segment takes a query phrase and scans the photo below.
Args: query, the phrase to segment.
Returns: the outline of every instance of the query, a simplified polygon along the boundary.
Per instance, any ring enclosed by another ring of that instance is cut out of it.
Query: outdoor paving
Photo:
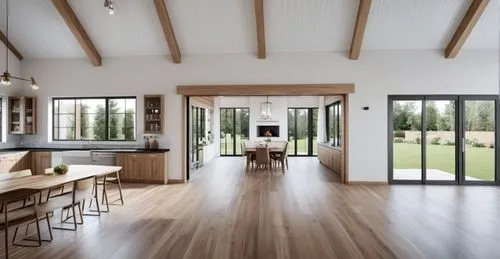
[[[421,169],[395,169],[394,172],[394,180],[421,180]],[[450,173],[445,172],[438,169],[427,169],[426,173],[427,175],[427,180],[451,180],[451,181],[455,180],[455,175]],[[466,180],[470,180],[475,181],[473,180],[481,181],[480,179],[472,177],[466,176]]]

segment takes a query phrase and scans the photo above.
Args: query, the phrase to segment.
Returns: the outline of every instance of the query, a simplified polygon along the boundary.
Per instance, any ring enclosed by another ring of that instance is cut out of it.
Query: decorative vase
[[[158,149],[159,148],[159,144],[157,140],[155,138],[152,143],[151,141],[151,149]]]

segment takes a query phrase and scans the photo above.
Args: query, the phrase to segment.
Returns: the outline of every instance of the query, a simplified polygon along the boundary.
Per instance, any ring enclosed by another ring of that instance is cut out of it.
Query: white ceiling
[[[351,0],[267,0],[265,4],[266,43],[268,52],[287,51],[345,51],[349,49],[359,1]],[[472,0],[373,0],[363,45],[363,50],[420,49],[444,49],[449,41]],[[177,39],[183,55],[234,53],[250,53],[256,51],[255,17],[253,0],[167,0],[167,4]],[[102,56],[107,57],[145,55],[168,55],[168,49],[162,33],[152,0],[115,0],[116,16],[109,16],[103,6],[103,0],[68,0]],[[10,38],[14,45],[28,58],[61,58],[84,57],[85,55],[50,0],[10,0]],[[491,0],[484,14],[465,44],[464,48],[473,49],[499,49],[499,32],[500,0]],[[0,6],[0,28],[5,32],[5,0]]]

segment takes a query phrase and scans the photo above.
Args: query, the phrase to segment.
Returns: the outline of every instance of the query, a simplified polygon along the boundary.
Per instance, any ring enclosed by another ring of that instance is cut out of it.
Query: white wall
[[[346,53],[321,52],[305,53],[271,53],[266,60],[259,60],[253,55],[244,54],[238,55],[184,56],[182,64],[173,64],[168,57],[148,57],[103,59],[103,67],[92,67],[86,59],[58,60],[23,60],[22,69],[24,75],[34,75],[42,88],[39,92],[39,109],[46,108],[50,97],[57,96],[136,95],[159,93],[166,94],[166,132],[160,143],[171,148],[169,168],[171,179],[179,179],[181,175],[181,97],[175,94],[175,86],[181,84],[247,84],[272,83],[356,83],[356,89],[349,99],[350,125],[350,143],[349,164],[351,181],[387,181],[387,94],[499,94],[499,83],[498,50],[484,51],[462,50],[456,59],[449,60],[444,59],[442,51],[364,51],[358,61],[347,60]],[[38,125],[40,129],[38,143],[47,142],[47,125]],[[48,114],[42,110],[39,114],[39,123],[48,122]],[[142,121],[142,109],[139,110],[138,122]],[[370,111],[361,110],[362,106],[370,106]]]

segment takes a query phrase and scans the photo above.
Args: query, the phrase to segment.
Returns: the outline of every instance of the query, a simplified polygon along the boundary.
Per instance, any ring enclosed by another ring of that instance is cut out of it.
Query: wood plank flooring
[[[290,169],[284,176],[277,172],[273,177],[265,173],[245,174],[242,157],[217,159],[193,174],[188,184],[162,186],[154,185],[127,184],[124,189],[125,206],[111,206],[111,212],[99,217],[85,217],[85,223],[75,232],[54,230],[54,241],[39,248],[23,248],[11,246],[10,258],[245,258],[477,258],[500,258],[500,189],[496,187],[418,186],[351,186],[341,185],[338,178],[330,173],[313,158],[290,158]],[[46,226],[42,223],[42,230],[46,231]],[[56,224],[58,218],[51,221]]]

